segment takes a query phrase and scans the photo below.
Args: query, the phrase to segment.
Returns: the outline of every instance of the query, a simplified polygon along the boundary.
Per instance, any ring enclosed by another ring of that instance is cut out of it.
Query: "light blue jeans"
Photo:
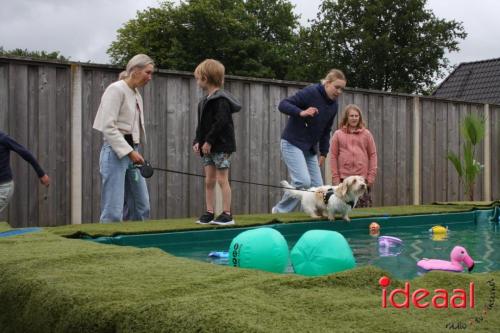
[[[14,190],[14,182],[12,179],[11,181],[1,184],[0,185],[0,212],[2,212],[7,206],[13,194]]]
[[[287,166],[289,174],[291,178],[291,185],[299,189],[307,189],[311,187],[321,186],[323,185],[323,181],[317,155],[310,153],[305,153],[300,149],[287,141],[282,139],[280,143],[280,147],[283,160]],[[297,199],[290,197],[286,192],[281,200],[273,207],[273,211],[279,213],[292,212],[300,201]]]
[[[100,222],[105,223],[122,221],[123,216],[124,202],[126,202],[128,210],[128,219],[137,221],[149,219],[150,215],[150,206],[148,190],[145,180],[140,173],[139,169],[135,168],[131,168],[132,163],[127,155],[120,160],[108,143],[104,143],[101,150],[100,157],[100,170],[102,182],[101,191],[101,211]]]

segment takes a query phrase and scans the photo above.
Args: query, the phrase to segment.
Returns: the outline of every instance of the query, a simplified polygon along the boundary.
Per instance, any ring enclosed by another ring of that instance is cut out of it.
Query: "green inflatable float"
[[[232,240],[229,250],[229,264],[235,267],[252,268],[277,273],[283,273],[288,263],[288,257],[289,251],[287,242],[280,232],[271,228],[258,228],[242,232]]]
[[[314,276],[325,275],[354,268],[356,264],[351,248],[345,238],[339,232],[324,230],[310,230],[303,234],[291,251],[291,260],[295,273],[308,276]]]

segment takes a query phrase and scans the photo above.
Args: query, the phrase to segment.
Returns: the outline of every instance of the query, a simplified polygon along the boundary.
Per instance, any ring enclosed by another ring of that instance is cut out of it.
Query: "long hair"
[[[363,120],[363,116],[360,107],[355,104],[349,104],[344,108],[342,116],[341,124],[340,126],[341,128],[348,125],[348,118],[349,112],[350,110],[354,110],[358,112],[359,116],[359,120],[357,128],[362,128],[366,127],[366,126]]]

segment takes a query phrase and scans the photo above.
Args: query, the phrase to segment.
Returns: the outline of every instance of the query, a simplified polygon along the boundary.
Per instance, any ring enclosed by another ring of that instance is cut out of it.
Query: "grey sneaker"
[[[214,217],[214,213],[206,211],[203,215],[202,214],[196,222],[198,224],[208,224],[213,221]]]
[[[226,214],[228,213],[222,212],[217,218],[210,222],[208,223],[215,225],[234,225],[235,223],[235,222],[231,214]]]

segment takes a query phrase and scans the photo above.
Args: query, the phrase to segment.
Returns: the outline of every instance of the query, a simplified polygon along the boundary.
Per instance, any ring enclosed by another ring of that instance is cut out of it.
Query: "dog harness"
[[[333,188],[330,188],[324,193],[323,198],[325,205],[327,205],[330,197],[334,194],[334,192]],[[345,203],[348,205],[353,209],[355,204],[354,201],[350,201]]]
[[[333,188],[330,188],[324,193],[323,198],[325,205],[328,204],[329,199],[334,193],[334,192]]]

